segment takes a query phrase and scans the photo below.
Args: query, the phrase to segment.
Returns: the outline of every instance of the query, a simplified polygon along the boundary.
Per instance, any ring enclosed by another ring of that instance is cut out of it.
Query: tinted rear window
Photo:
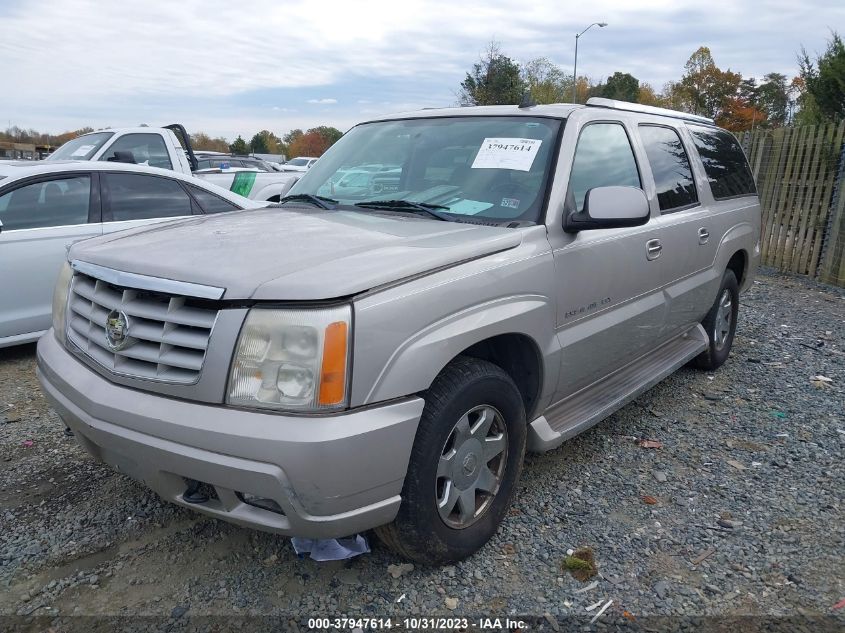
[[[676,131],[669,128],[642,124],[639,129],[644,145],[655,183],[660,209],[664,212],[681,209],[697,203],[698,199],[695,185],[686,151]]]
[[[756,194],[756,187],[745,156],[735,137],[726,131],[721,130],[690,127],[693,138],[711,187],[714,198],[718,200],[738,196]]]
[[[198,201],[204,212],[210,214],[238,210],[241,208],[213,194],[193,185],[187,185],[191,192]]]

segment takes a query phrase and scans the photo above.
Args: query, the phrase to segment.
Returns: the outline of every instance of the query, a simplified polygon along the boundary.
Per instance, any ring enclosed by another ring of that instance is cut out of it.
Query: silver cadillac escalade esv
[[[727,360],[734,335],[740,290],[748,287],[759,259],[760,207],[745,156],[732,135],[698,116],[593,98],[586,105],[506,106],[429,110],[358,124],[331,148],[276,207],[193,218],[105,236],[72,246],[55,292],[53,327],[38,344],[38,371],[46,396],[89,453],[154,489],[162,498],[237,524],[287,535],[329,539],[373,528],[400,555],[426,564],[463,559],[485,544],[507,513],[527,450],[547,451],[592,426],[687,362],[712,371]],[[372,191],[337,187],[345,173],[380,174],[360,181]]]

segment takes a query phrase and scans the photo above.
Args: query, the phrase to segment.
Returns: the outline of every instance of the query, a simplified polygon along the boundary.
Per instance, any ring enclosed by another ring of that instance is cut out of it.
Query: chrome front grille
[[[73,279],[69,295],[67,333],[69,339],[94,361],[113,373],[139,378],[173,383],[190,384],[197,381],[202,369],[211,333],[218,311],[205,305],[203,300],[160,292],[120,286],[77,272]],[[119,333],[125,332],[125,340],[115,342],[115,332],[113,328],[110,341],[107,322],[111,316],[113,323],[126,324],[125,331],[121,324]]]

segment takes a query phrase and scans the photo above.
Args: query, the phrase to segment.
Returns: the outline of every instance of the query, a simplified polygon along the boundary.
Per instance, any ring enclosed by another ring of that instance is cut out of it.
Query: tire
[[[712,371],[721,366],[727,359],[731,349],[736,327],[739,303],[739,290],[734,271],[726,270],[714,303],[702,323],[708,338],[708,348],[693,360],[693,364],[696,368]],[[729,323],[724,322],[728,314],[730,319]],[[729,306],[725,307],[725,300],[730,302]]]
[[[397,554],[418,563],[432,565],[454,562],[466,558],[482,547],[495,533],[508,510],[523,466],[527,432],[524,407],[520,392],[509,375],[494,363],[467,357],[458,357],[444,369],[424,395],[425,405],[413,447],[402,493],[402,504],[394,521],[375,530],[380,539]],[[497,481],[492,481],[484,471],[484,467]],[[470,504],[475,506],[471,513],[468,509]]]

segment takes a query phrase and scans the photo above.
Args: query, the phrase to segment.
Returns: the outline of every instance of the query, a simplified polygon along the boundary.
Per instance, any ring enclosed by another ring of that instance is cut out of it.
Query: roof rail
[[[711,125],[715,125],[714,120],[710,118],[669,109],[633,103],[598,97],[592,97],[587,100],[586,106],[599,107],[664,116],[686,120],[693,122]]]

